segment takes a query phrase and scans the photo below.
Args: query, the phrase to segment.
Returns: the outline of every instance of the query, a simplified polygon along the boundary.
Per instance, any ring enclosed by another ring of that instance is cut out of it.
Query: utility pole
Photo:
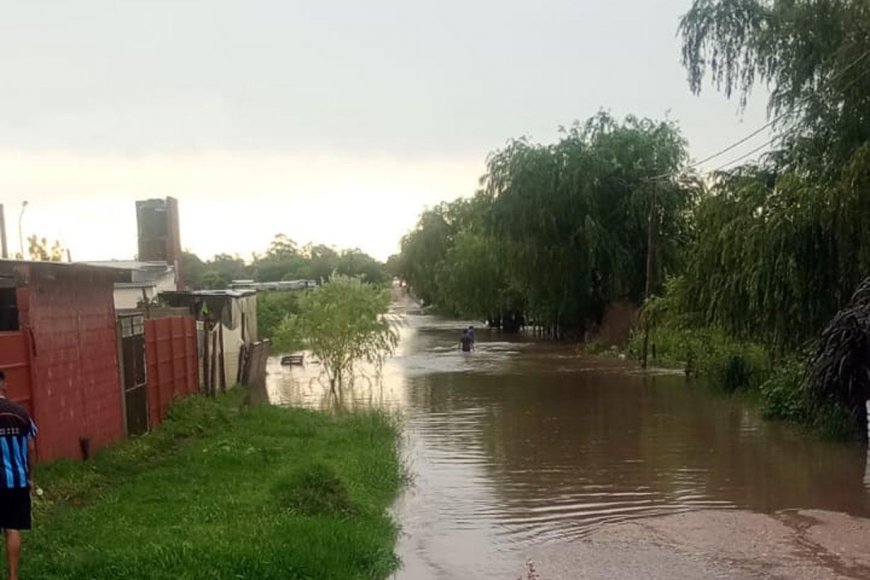
[[[654,265],[654,249],[657,207],[657,185],[653,184],[648,222],[648,237],[646,263],[646,273],[644,303],[644,308],[648,305],[653,289]],[[648,351],[649,341],[649,324],[647,320],[644,323],[644,334],[642,352],[642,368],[647,368]]]
[[[0,203],[0,258],[4,259],[8,259],[8,253],[6,231],[5,216],[4,211],[4,207],[2,203]]]
[[[22,222],[24,213],[28,203],[25,199],[22,204],[18,222],[20,253],[22,260],[26,259],[24,252],[24,245],[23,241],[24,239],[22,227]]]

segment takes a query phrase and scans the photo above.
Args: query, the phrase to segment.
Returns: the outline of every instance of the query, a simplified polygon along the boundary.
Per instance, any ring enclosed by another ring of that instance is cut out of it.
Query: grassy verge
[[[38,467],[35,480],[46,492],[35,504],[35,528],[25,536],[22,570],[23,578],[64,579],[207,578],[211,579],[384,578],[398,565],[393,549],[397,531],[386,510],[403,482],[394,420],[379,414],[354,414],[336,417],[303,410],[268,407],[243,408],[244,391],[238,390],[214,400],[194,397],[176,404],[165,424],[150,435],[118,444],[88,463],[60,462]]]

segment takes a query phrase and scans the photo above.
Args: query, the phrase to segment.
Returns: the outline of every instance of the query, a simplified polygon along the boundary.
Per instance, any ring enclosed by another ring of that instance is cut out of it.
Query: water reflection
[[[752,510],[765,513],[792,508],[819,508],[870,517],[870,496],[864,486],[868,460],[861,448],[817,441],[788,426],[766,422],[740,402],[720,398],[676,374],[644,374],[625,362],[584,358],[564,346],[478,332],[478,351],[469,355],[458,352],[459,324],[409,313],[397,356],[386,365],[382,382],[359,381],[344,393],[341,403],[347,409],[375,407],[402,411],[406,425],[405,452],[416,481],[397,503],[396,512],[405,533],[400,545],[407,578],[479,577],[513,573],[530,548],[544,542],[582,537],[601,523],[704,508]],[[276,402],[322,408],[328,405],[328,388],[317,381],[318,367],[285,368],[271,362],[269,392]]]

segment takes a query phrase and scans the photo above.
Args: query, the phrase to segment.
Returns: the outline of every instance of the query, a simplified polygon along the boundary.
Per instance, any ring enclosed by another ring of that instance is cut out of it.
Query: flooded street
[[[477,330],[477,353],[458,353],[461,324],[400,309],[402,338],[397,354],[385,367],[382,381],[359,379],[342,401],[347,408],[376,407],[400,411],[404,422],[404,455],[413,480],[394,507],[403,532],[397,549],[405,565],[397,579],[523,578],[530,557],[542,579],[557,578],[799,577],[812,578],[870,578],[870,491],[865,485],[866,452],[862,447],[820,442],[788,425],[765,422],[747,403],[719,397],[679,374],[640,372],[632,362],[578,356],[574,347]],[[319,366],[283,367],[270,360],[269,392],[274,403],[319,407],[325,405],[325,388],[316,381]]]

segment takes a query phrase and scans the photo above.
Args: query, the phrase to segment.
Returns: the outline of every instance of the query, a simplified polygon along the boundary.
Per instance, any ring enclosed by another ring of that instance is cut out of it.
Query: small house
[[[249,347],[257,341],[257,295],[255,290],[204,290],[184,292],[163,292],[159,299],[168,306],[187,308],[197,321],[200,382],[205,391],[211,393],[237,385],[242,379],[245,355]]]

